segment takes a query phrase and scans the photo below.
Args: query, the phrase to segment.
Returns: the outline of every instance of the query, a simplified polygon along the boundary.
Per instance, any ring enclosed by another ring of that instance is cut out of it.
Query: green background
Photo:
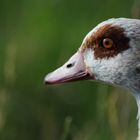
[[[100,83],[85,81],[61,85],[45,86],[43,82],[45,75],[56,68],[60,66],[77,50],[86,34],[100,22],[109,18],[118,17],[129,17],[138,18],[140,13],[140,4],[139,0],[66,0],[7,0],[3,1],[1,0],[0,3],[0,140],[134,140],[137,135],[137,123],[136,119],[137,109],[136,104],[132,96],[125,91]]]

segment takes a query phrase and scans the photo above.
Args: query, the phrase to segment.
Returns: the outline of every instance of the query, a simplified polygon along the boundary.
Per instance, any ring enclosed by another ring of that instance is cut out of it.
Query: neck
[[[140,93],[135,93],[133,94],[136,100],[137,105],[138,109],[137,117],[138,123],[138,136],[137,140],[140,140]]]

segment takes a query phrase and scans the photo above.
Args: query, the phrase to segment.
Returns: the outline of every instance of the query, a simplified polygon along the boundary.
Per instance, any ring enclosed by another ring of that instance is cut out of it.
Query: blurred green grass
[[[103,140],[101,139],[108,140],[131,140],[135,138],[137,134],[136,119],[136,106],[133,98],[124,91],[103,84],[88,81],[54,86],[50,86],[46,87],[43,83],[44,75],[61,65],[77,50],[86,34],[95,26],[102,21],[114,17],[137,17],[139,14],[139,6],[137,0],[117,0],[119,1],[107,0],[102,1],[100,0],[86,0],[88,1],[80,0],[75,1],[63,0],[23,0],[19,1],[15,0],[11,1],[7,0],[5,1],[1,1],[0,8],[0,83],[0,139],[3,140],[82,140]]]

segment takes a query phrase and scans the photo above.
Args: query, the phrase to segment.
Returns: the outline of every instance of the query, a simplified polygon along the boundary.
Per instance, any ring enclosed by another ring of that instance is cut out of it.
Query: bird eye
[[[108,49],[109,47],[110,49],[113,45],[113,40],[110,39],[110,38],[107,38],[103,39],[103,46]]]

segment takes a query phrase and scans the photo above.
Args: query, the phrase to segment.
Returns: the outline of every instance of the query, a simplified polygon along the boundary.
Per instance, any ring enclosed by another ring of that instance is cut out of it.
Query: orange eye
[[[113,46],[113,42],[110,38],[107,38],[103,39],[103,46],[106,48],[111,48]]]

